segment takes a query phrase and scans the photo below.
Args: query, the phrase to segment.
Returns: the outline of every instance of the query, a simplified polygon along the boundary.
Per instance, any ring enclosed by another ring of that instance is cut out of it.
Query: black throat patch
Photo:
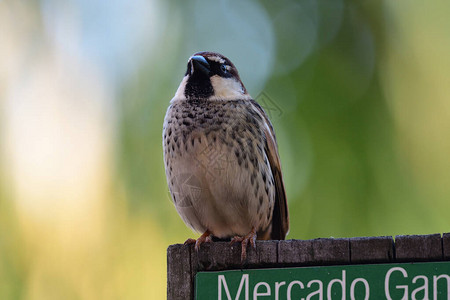
[[[203,73],[199,72],[194,72],[188,79],[185,88],[184,94],[187,99],[204,99],[208,98],[214,94],[214,91],[209,76]]]

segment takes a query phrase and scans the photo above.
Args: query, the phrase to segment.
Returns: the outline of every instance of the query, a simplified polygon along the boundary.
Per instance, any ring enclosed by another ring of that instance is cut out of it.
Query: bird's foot
[[[241,262],[245,261],[247,253],[247,248],[248,242],[255,250],[256,248],[256,241],[257,235],[254,227],[250,232],[250,233],[242,237],[241,236],[237,236],[233,237],[230,244],[233,244],[237,242],[241,242]]]
[[[204,232],[197,240],[193,239],[190,238],[186,240],[184,244],[187,245],[191,244],[195,244],[195,247],[194,247],[197,252],[199,251],[200,247],[201,244],[206,243],[212,242],[212,236],[210,231],[208,230]]]

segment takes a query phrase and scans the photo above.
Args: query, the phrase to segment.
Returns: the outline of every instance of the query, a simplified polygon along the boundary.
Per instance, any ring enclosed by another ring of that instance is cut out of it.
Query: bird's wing
[[[264,132],[266,140],[265,147],[265,151],[268,158],[275,183],[275,202],[272,220],[272,230],[270,238],[276,240],[284,240],[289,230],[289,218],[286,194],[281,169],[281,165],[277,147],[277,144],[273,128],[266,114],[260,105],[256,101],[252,100],[251,102],[260,113],[265,120],[265,125]]]

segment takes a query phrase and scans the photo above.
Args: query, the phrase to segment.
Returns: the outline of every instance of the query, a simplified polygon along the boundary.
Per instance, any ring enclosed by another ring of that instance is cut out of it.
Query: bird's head
[[[173,99],[174,100],[206,99],[215,100],[224,100],[251,99],[245,87],[241,81],[237,70],[231,61],[223,55],[212,52],[198,52],[189,58],[185,75]]]

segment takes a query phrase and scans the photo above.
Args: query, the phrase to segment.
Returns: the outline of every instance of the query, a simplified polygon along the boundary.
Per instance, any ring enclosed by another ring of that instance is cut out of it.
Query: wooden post
[[[245,262],[241,264],[240,255],[240,244],[231,244],[227,242],[219,242],[203,244],[200,251],[196,252],[192,245],[186,245],[178,244],[169,246],[167,252],[168,273],[167,286],[167,299],[171,300],[186,299],[194,299],[194,280],[197,272],[245,269],[272,268],[353,264],[370,263],[414,262],[425,261],[441,261],[450,259],[450,232],[444,234],[399,236],[395,236],[395,243],[393,237],[369,237],[336,239],[330,238],[307,240],[266,241],[257,241],[257,249],[248,248],[248,256]]]

